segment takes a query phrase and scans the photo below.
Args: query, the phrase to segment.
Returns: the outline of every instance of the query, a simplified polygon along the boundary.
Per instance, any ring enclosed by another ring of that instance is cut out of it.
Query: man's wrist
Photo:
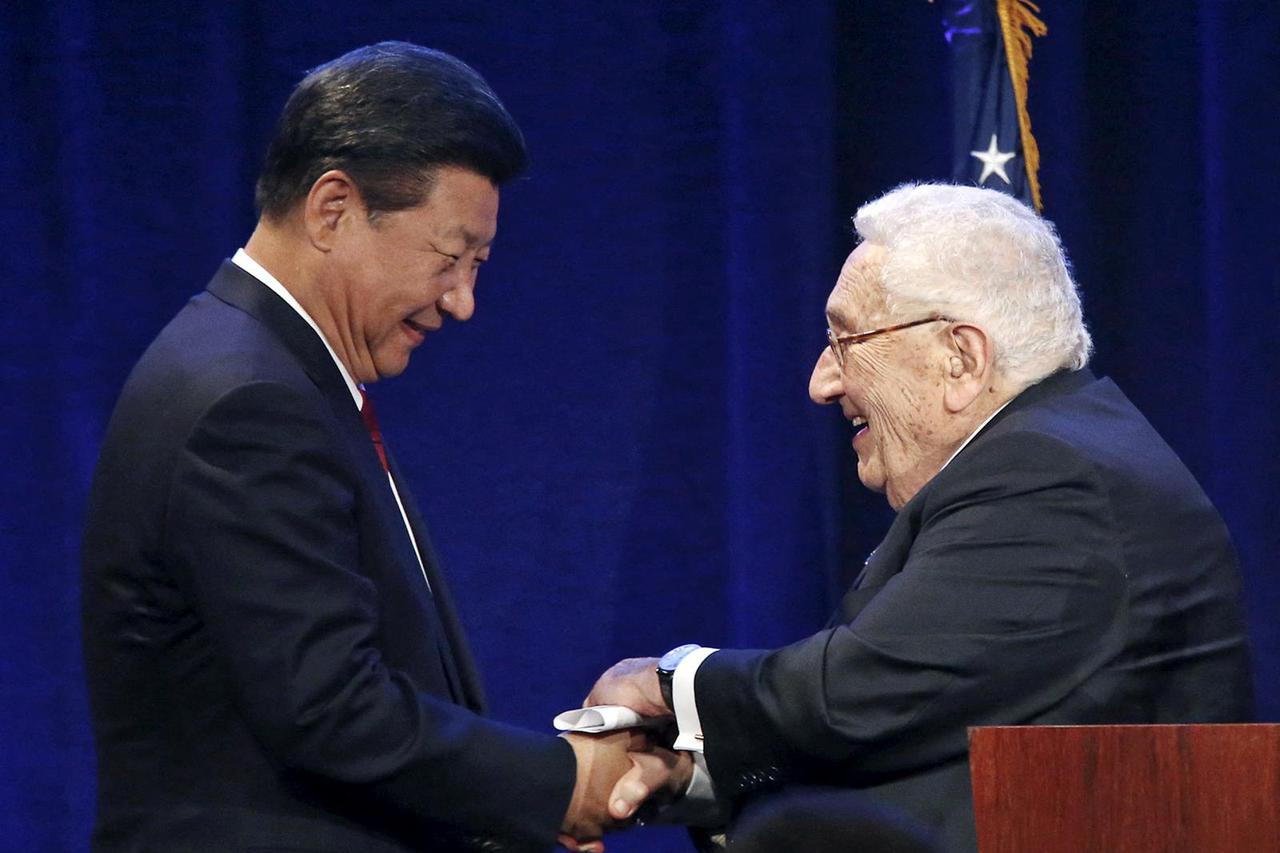
[[[671,649],[659,659],[656,669],[661,696],[668,710],[674,714],[675,710],[675,704],[673,696],[673,680],[675,671],[680,662],[690,653],[700,648],[698,644],[685,644]]]

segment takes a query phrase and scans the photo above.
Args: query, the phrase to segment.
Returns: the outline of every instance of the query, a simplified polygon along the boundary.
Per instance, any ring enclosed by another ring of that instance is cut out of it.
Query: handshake
[[[642,807],[656,809],[684,795],[694,771],[691,753],[672,751],[674,717],[663,697],[656,671],[657,658],[630,658],[615,664],[599,678],[584,702],[584,707],[599,705],[626,706],[647,720],[671,722],[668,726],[622,728],[595,734],[572,732],[563,735],[573,747],[577,763],[577,780],[570,805],[561,829],[560,843],[573,851],[603,851],[603,833],[637,824]]]

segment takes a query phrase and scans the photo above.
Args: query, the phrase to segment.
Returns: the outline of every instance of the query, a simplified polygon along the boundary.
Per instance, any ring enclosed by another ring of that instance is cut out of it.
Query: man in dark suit
[[[312,72],[291,94],[256,191],[262,218],[247,244],[161,333],[132,372],[112,417],[93,484],[84,543],[84,641],[100,773],[94,847],[98,851],[360,850],[548,849],[559,832],[592,839],[609,823],[605,798],[621,774],[648,788],[663,778],[663,761],[627,757],[627,737],[558,739],[486,720],[480,685],[422,521],[381,436],[363,385],[403,372],[414,348],[448,318],[464,321],[473,314],[475,277],[495,235],[499,186],[524,168],[521,132],[475,71],[451,56],[402,43],[384,43],[352,52]]]
[[[744,813],[767,828],[751,839],[788,837],[796,849],[921,849],[914,847],[850,847],[862,832],[811,821],[785,823],[786,814],[813,814],[801,801],[770,809],[771,793],[819,785],[810,804],[854,791],[929,830],[945,850],[973,850],[976,846],[967,763],[966,726],[1003,724],[1246,722],[1252,703],[1234,552],[1222,520],[1185,467],[1118,388],[1085,368],[1091,345],[1064,255],[1052,226],[1009,196],[975,187],[905,186],[861,208],[854,222],[864,242],[851,254],[827,303],[829,344],[815,366],[809,391],[817,403],[838,404],[853,427],[860,480],[885,495],[899,514],[824,631],[775,651],[715,650],[683,645],[661,659],[624,660],[600,678],[587,702],[620,702],[652,715],[674,715],[680,727],[676,747],[700,753],[707,774],[693,788],[712,789],[727,814]]]

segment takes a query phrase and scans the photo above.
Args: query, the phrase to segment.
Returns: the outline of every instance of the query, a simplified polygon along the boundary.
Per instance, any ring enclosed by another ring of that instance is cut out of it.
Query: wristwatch
[[[657,665],[656,670],[662,697],[668,708],[674,713],[673,688],[673,676],[678,665],[688,654],[702,647],[697,644],[685,644],[672,649],[662,656]]]

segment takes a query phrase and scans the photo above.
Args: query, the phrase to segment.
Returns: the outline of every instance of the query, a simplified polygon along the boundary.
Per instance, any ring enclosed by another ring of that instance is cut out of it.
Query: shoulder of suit
[[[926,511],[957,500],[980,499],[1074,482],[1089,485],[1101,485],[1098,461],[1088,449],[1078,445],[1068,437],[1040,426],[1020,423],[1015,414],[1014,419],[1004,421],[978,437],[921,491],[921,511]]]

